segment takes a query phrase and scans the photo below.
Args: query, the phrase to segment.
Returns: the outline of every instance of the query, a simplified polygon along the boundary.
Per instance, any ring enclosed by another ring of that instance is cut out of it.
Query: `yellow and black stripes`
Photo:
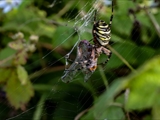
[[[100,20],[96,22],[96,12],[95,10],[94,23],[92,32],[94,39],[94,43],[96,44],[98,43],[103,46],[106,46],[109,42],[111,38],[111,29],[110,29],[112,24],[113,14],[113,3],[112,5],[112,15],[111,15],[109,24],[106,24],[105,21],[101,20]]]
[[[110,32],[111,34],[111,31],[109,25],[107,25],[104,21],[100,20],[101,21],[96,22],[93,27],[93,33],[94,39],[98,41],[100,44],[100,45],[104,46],[108,44],[111,37]]]

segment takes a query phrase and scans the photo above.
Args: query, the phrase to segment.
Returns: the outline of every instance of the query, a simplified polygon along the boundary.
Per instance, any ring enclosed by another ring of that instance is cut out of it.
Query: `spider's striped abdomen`
[[[94,24],[93,27],[93,32],[94,40],[100,44],[100,45],[105,46],[109,43],[109,41],[111,38],[111,30],[109,25],[105,23],[105,21],[100,20]]]

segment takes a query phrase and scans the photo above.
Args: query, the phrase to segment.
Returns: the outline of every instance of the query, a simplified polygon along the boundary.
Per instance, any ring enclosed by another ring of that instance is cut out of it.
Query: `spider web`
[[[131,45],[132,49],[128,49],[131,51],[127,51],[127,54],[120,51],[113,52],[115,50],[111,47],[113,54],[118,57],[111,58],[111,59],[104,68],[100,67],[94,72],[92,76],[86,84],[83,80],[83,75],[77,74],[72,82],[67,84],[61,82],[61,77],[63,74],[63,70],[52,73],[47,71],[52,67],[56,69],[58,63],[63,61],[65,66],[65,55],[64,55],[58,59],[48,61],[48,66],[41,70],[35,71],[33,75],[36,76],[32,82],[34,85],[42,78],[47,81],[52,80],[55,82],[50,82],[51,84],[48,91],[42,96],[36,105],[29,106],[24,112],[20,112],[16,115],[7,119],[7,120],[18,119],[33,119],[28,117],[35,113],[41,112],[41,118],[50,117],[54,119],[61,120],[73,119],[77,120],[77,119],[82,111],[88,110],[92,107],[94,99],[98,96],[102,94],[110,85],[115,76],[113,75],[109,75],[112,68],[113,67],[118,75],[125,72],[126,68],[132,70],[134,69],[128,62],[125,58],[129,58],[130,54],[135,55],[137,51],[137,47]],[[60,48],[64,44],[69,41],[70,38],[77,34],[78,38],[72,48],[68,51],[70,55],[74,54],[77,45],[80,41],[86,39],[88,40],[92,39],[92,34],[90,39],[84,37],[86,33],[91,34],[92,27],[93,23],[94,12],[97,8],[99,12],[101,9],[99,8],[101,1],[98,0],[90,2],[84,1],[85,5],[79,10],[77,15],[66,24],[70,25],[70,23],[75,23],[70,27],[75,30],[70,34],[54,48],[48,52],[39,59],[33,63],[28,65],[31,66],[37,62],[43,60],[47,59],[47,57],[51,56],[53,52]],[[111,42],[111,46],[113,46],[120,41],[123,41],[121,45],[116,46],[117,51],[128,42],[124,40],[117,40],[117,35],[112,35]],[[124,64],[122,68],[116,70],[111,64],[114,58],[120,59],[122,65]],[[49,5],[50,9],[54,9],[54,6],[59,2],[55,0]],[[47,74],[53,76],[52,74],[55,74],[55,78],[49,78],[51,77],[44,78],[40,76]],[[144,52],[139,53],[138,59],[148,50],[143,47]],[[112,28],[117,28],[114,26],[114,22],[117,16],[115,14],[113,20]],[[75,6],[72,10],[74,10],[82,1],[79,0]],[[89,10],[83,15],[84,10],[89,6],[91,6]],[[102,62],[105,60],[105,56],[101,55],[100,62]],[[125,1],[121,0],[119,3],[123,6]],[[72,11],[67,15],[68,19],[71,17]],[[106,14],[110,18],[111,12]],[[106,23],[109,23],[109,19],[106,19]],[[102,19],[99,15],[97,19]],[[122,21],[119,22],[123,24],[123,18],[122,17]],[[73,90],[70,90],[69,87],[72,87]],[[27,25],[25,22],[22,26]],[[111,11],[111,7],[107,8]],[[34,118],[38,118],[35,114]],[[32,19],[27,22],[32,22]],[[118,54],[120,52],[124,55]],[[108,7],[105,4],[104,7]],[[118,6],[114,6],[115,9]],[[131,31],[125,31],[126,33]],[[62,37],[63,35],[65,33],[62,33]],[[153,53],[150,54],[153,56]],[[65,69],[64,67],[63,65],[63,69]],[[128,39],[130,38],[125,38]],[[52,70],[55,71],[57,70]]]

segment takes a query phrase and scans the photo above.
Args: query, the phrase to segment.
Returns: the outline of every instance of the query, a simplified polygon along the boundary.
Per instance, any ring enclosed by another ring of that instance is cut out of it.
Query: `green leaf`
[[[133,44],[126,42],[121,42],[123,43],[118,43],[113,46],[114,49],[126,60],[131,64],[134,64],[135,63],[137,59],[135,58],[137,57],[136,54],[135,54],[138,48],[135,44]],[[110,61],[108,63],[108,67],[115,68],[122,66],[124,64],[113,52],[113,56],[112,54]]]
[[[15,107],[15,109],[21,108],[22,109],[23,109],[26,103],[29,102],[30,98],[34,95],[34,91],[33,90],[32,85],[28,79],[25,85],[22,85],[20,81],[18,79],[17,74],[15,69],[13,69],[11,75],[10,73],[10,77],[7,82],[6,87],[6,94],[9,101],[11,105]]]
[[[133,65],[136,64],[140,64],[140,65],[144,63],[144,61],[145,61],[150,58],[155,54],[155,50],[152,49],[148,47],[139,47],[132,43],[126,42],[121,42],[119,43],[118,43],[112,46],[120,55],[132,65],[133,63]],[[107,65],[107,67],[112,68],[116,68],[121,66],[125,64],[113,53],[113,55],[112,55],[110,60]]]
[[[5,48],[4,49],[0,51],[0,60],[2,60],[6,58],[11,56],[12,55],[16,53],[17,52],[9,47],[7,47]]]
[[[128,96],[128,100],[126,103],[126,110],[140,110],[153,107],[153,106],[157,106],[160,105],[160,102],[158,97],[156,96],[159,96],[160,82],[160,56],[159,56],[147,62],[135,72],[132,73],[126,77],[116,80],[110,85],[109,89],[100,96],[95,103],[94,108],[90,110],[88,114],[94,113],[94,117],[97,118],[105,119],[105,117],[108,119],[117,119],[119,118],[115,118],[116,114],[121,113],[119,117],[122,117],[123,119],[123,115],[122,110],[116,107],[113,107],[116,95],[123,90],[127,88],[131,91],[129,92]],[[153,109],[154,115],[155,116],[157,116],[157,108],[155,108],[156,110],[154,111]],[[121,101],[122,104],[125,101]]]
[[[24,69],[25,68],[20,65],[19,66],[18,64],[17,69],[18,78],[23,86],[24,85],[27,83],[28,78],[28,74],[26,70]]]
[[[43,110],[44,105],[43,107],[46,97],[46,95],[44,93],[41,97],[41,99],[40,99],[36,108],[36,110],[33,117],[33,120],[39,120],[41,117],[43,113],[42,114]]]
[[[89,113],[85,114],[87,115],[82,116],[81,120],[94,120],[94,117],[93,110],[90,110]]]
[[[114,81],[108,90],[101,95],[95,102],[95,105],[89,112],[86,116],[83,117],[86,118],[90,118],[88,117],[92,118],[94,115],[94,118],[103,119],[111,120],[116,119],[124,118],[124,114],[122,110],[119,106],[116,106],[113,104],[114,98],[117,94],[120,91],[125,87],[127,82],[122,80],[116,80],[118,81]]]
[[[96,101],[94,109],[94,114],[96,118],[99,118],[101,116],[105,116],[106,114],[107,119],[110,119],[114,117],[114,116],[110,118],[109,117],[108,113],[112,112],[112,110],[114,111],[112,107],[112,104],[115,96],[125,87],[126,83],[126,81],[120,80],[116,80],[118,81],[114,81],[109,89],[101,95],[97,101]],[[111,113],[114,115],[117,114],[116,111],[116,109],[119,111],[119,108],[118,108],[115,109],[115,113]],[[108,110],[109,109],[111,110]]]
[[[135,109],[141,110],[147,108],[151,108],[151,107],[156,105],[160,105],[160,102],[158,97],[156,96],[159,96],[160,82],[160,56],[158,56],[145,64],[140,68],[138,69],[136,74],[132,74],[134,75],[128,77],[127,80],[129,80],[127,87],[129,87],[130,91],[128,101],[126,107],[126,108],[130,110]]]
[[[103,114],[99,117],[97,118],[99,119],[103,119],[106,120],[104,119],[109,120],[114,120],[123,119],[124,120],[125,118],[125,116],[123,112],[122,108],[115,106],[109,106],[109,108],[108,106],[104,112],[103,110]]]
[[[61,26],[57,28],[53,36],[53,38],[52,42],[54,46],[58,46],[62,44],[64,42],[66,43],[63,45],[67,46],[71,46],[71,44],[73,41],[71,38],[72,38],[75,33],[74,33],[73,29],[67,27]],[[74,44],[76,42],[72,43]]]
[[[1,74],[0,80],[0,84],[2,82],[6,82],[8,79],[9,77],[10,79],[11,69],[7,68],[0,68],[0,76]]]
[[[39,23],[39,27],[38,25],[36,33],[37,34],[40,36],[45,36],[51,38],[53,38],[53,35],[55,30],[54,26],[50,26],[43,23]],[[43,29],[43,33],[42,31]]]
[[[157,120],[160,118],[160,105],[156,105],[155,107],[154,105],[152,111],[153,119],[154,120],[158,119]]]

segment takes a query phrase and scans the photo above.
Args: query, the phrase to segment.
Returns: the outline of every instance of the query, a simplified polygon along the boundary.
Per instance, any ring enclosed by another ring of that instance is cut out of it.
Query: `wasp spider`
[[[109,60],[111,56],[112,52],[111,54],[111,51],[106,48],[109,43],[109,42],[111,38],[111,28],[113,16],[113,0],[112,2],[112,13],[111,15],[109,24],[108,25],[105,21],[101,20],[96,21],[96,13],[98,12],[95,12],[94,21],[94,23],[92,31],[93,37],[93,41],[96,47],[98,48],[99,47],[103,47],[101,46],[105,47],[102,49],[105,51],[103,51],[107,56],[108,54],[108,59],[102,64],[106,64]]]
[[[66,69],[63,76],[61,77],[62,81],[66,83],[71,81],[75,76],[77,73],[77,72],[81,70],[81,72],[85,74],[84,79],[86,82],[93,73],[96,70],[97,66],[98,58],[102,53],[109,57],[108,58],[103,64],[106,64],[109,60],[111,56],[111,51],[106,48],[109,43],[109,42],[111,38],[111,27],[113,16],[113,2],[112,4],[112,15],[111,15],[109,24],[106,24],[105,21],[101,20],[96,21],[96,13],[95,11],[93,30],[92,28],[93,40],[94,44],[89,43],[89,41],[85,40],[80,41],[80,42],[77,47],[77,55],[75,60],[68,69]],[[70,59],[68,58],[67,58],[68,60]]]

